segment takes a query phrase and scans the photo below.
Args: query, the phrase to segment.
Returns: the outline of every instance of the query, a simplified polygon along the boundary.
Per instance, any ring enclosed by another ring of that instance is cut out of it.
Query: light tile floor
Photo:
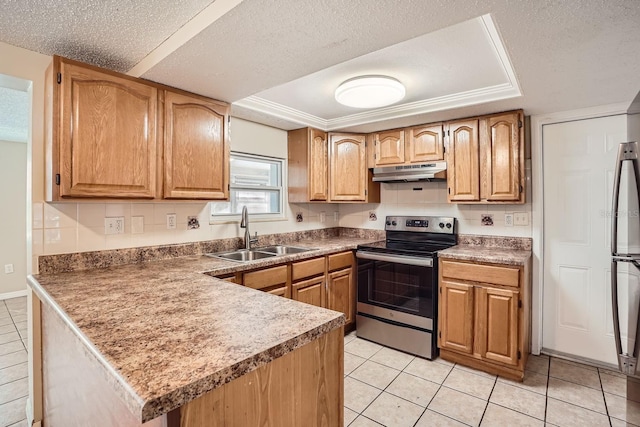
[[[27,304],[26,297],[0,300],[0,427],[15,426],[25,427],[27,425],[25,408],[28,394],[27,341]]]
[[[403,427],[454,426],[608,426],[613,427],[640,426],[640,405],[625,400],[625,377],[616,372],[545,356],[530,356],[524,382],[517,383],[442,360],[428,361],[357,338],[355,332],[345,336],[345,426],[355,427],[372,426]],[[25,409],[27,394],[27,318],[26,297],[0,301],[0,427],[26,426]]]
[[[430,426],[556,426],[564,427],[607,426],[640,426],[640,404],[626,401],[626,378],[617,372],[546,356],[529,356],[524,383],[514,382],[442,360],[429,361],[387,348],[356,337],[355,332],[345,336],[345,426],[425,427]]]

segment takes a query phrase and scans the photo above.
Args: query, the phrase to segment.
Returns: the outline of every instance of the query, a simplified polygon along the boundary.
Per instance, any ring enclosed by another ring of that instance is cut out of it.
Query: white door
[[[550,350],[606,363],[617,364],[610,299],[610,264],[611,260],[610,237],[610,217],[613,177],[618,144],[627,140],[626,114],[600,118],[547,125],[543,127],[544,218],[543,349]],[[629,280],[627,276],[621,283]]]

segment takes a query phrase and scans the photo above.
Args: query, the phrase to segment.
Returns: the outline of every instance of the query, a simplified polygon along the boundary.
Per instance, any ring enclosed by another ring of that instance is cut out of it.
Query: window
[[[249,213],[265,218],[281,218],[283,214],[283,159],[232,152],[230,158],[231,163],[230,170],[230,202],[211,202],[211,220],[222,220],[229,217],[235,217],[241,213],[243,206],[247,206]]]

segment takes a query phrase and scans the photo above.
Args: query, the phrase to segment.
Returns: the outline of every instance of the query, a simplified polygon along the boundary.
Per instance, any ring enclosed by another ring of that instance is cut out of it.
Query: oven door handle
[[[396,263],[403,264],[427,267],[433,267],[433,258],[427,257],[422,258],[398,255],[387,255],[369,252],[357,251],[355,256],[360,259],[365,259],[377,261],[392,262]]]

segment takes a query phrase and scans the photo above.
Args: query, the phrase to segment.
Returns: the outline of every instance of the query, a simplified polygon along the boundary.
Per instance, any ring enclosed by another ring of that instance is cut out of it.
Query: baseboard
[[[3,293],[0,293],[0,300],[13,299],[11,298],[26,297],[27,295],[27,290],[25,289],[26,290]]]

